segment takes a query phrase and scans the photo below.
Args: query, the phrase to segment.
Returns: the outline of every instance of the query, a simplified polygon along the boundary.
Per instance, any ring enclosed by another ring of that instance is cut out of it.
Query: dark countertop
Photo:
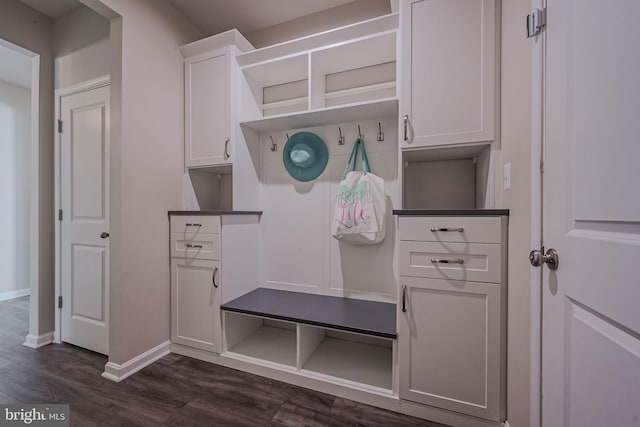
[[[223,310],[300,323],[387,338],[396,338],[396,304],[303,293],[262,288],[258,288],[221,306]]]
[[[213,215],[262,215],[262,211],[251,211],[229,210],[201,210],[199,211],[168,211],[168,216],[177,215]]]
[[[481,209],[459,210],[430,210],[408,209],[400,209],[398,210],[393,210],[393,215],[404,216],[509,216],[509,209]]]

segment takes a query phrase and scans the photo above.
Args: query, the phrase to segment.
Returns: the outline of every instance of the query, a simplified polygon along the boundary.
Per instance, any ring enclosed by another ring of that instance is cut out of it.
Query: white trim
[[[53,343],[54,331],[51,331],[40,335],[28,334],[25,339],[24,346],[36,349],[52,343]]]
[[[30,288],[26,288],[24,289],[23,289],[11,291],[0,293],[0,301],[3,301],[17,298],[30,295]]]
[[[75,84],[60,88],[55,91],[56,99],[62,96],[66,96],[95,89],[101,87],[110,85],[110,75],[105,75],[100,77]],[[59,118],[60,116],[56,114],[56,118]],[[57,134],[57,127],[56,129],[56,136]]]
[[[55,225],[54,230],[55,234],[54,239],[54,279],[55,295],[54,299],[55,323],[54,343],[61,343],[61,315],[62,311],[58,307],[57,303],[58,299],[62,295],[60,255],[61,247],[61,222],[57,219],[58,212],[61,207],[60,174],[60,165],[61,135],[58,131],[57,121],[61,118],[61,97],[67,96],[91,90],[110,85],[110,75],[106,75],[61,88],[55,90],[54,133],[54,205]]]
[[[530,240],[534,245],[542,244],[542,183],[540,169],[544,134],[543,128],[544,90],[545,44],[546,40],[545,31],[542,31],[540,35],[532,39],[531,58],[532,67],[531,72],[531,187]],[[530,280],[530,400],[530,427],[537,427],[541,425],[541,349],[542,332],[541,328],[542,312],[541,294],[542,290],[542,269],[531,269]],[[531,0],[531,10],[540,9],[547,5],[545,0]]]
[[[119,382],[123,380],[170,353],[170,342],[167,341],[151,349],[120,365],[109,361],[105,366],[105,370],[101,376],[115,382]]]

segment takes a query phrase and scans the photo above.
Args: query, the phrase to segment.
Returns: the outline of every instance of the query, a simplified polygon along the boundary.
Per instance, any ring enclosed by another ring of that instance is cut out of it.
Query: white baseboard
[[[0,293],[0,301],[8,300],[21,297],[30,295],[30,288],[25,288],[27,289],[23,289],[17,290],[4,292]]]
[[[149,350],[122,364],[118,364],[110,362],[106,363],[105,370],[102,374],[102,377],[118,383],[166,355],[170,354],[170,342],[167,341]]]
[[[23,344],[25,346],[36,349],[52,343],[53,343],[54,331],[52,331],[39,335],[29,334],[27,335]]]

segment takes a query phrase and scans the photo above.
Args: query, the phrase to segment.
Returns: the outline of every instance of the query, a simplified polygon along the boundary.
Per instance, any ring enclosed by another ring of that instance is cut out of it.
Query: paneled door
[[[62,122],[62,131],[60,135],[60,204],[62,211],[60,234],[60,273],[62,302],[61,325],[61,340],[85,348],[104,354],[108,353],[109,226],[109,86],[96,88],[60,97],[60,115]]]
[[[638,48],[640,4],[637,0],[618,0],[607,2],[588,0],[547,0],[546,56],[544,114],[543,235],[545,247],[556,249],[560,259],[557,271],[543,266],[542,425],[582,427],[596,426],[623,427],[640,425],[640,275],[637,270],[640,259],[640,169],[637,163],[640,156],[640,52]]]

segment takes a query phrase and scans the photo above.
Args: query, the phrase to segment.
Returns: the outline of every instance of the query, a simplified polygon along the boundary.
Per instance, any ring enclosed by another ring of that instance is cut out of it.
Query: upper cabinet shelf
[[[397,15],[394,14],[275,46],[247,53],[238,57],[238,62],[241,66],[241,100],[243,107],[240,119],[241,124],[257,131],[272,131],[379,117],[397,114],[398,109],[396,48],[397,44]],[[269,57],[268,51],[282,56]],[[300,47],[309,47],[303,51],[294,51]],[[321,45],[317,38],[330,44]],[[380,26],[372,25],[377,20]]]

